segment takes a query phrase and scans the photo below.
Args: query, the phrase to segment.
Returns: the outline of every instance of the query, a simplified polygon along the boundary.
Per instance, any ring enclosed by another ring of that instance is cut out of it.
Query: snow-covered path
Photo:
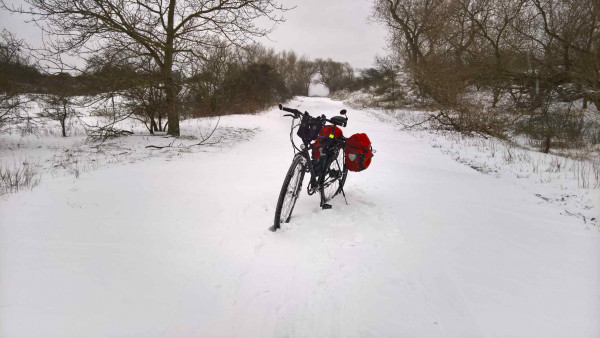
[[[272,223],[276,199],[292,155],[288,139],[289,121],[274,109],[262,115],[226,117],[221,124],[261,130],[253,139],[222,151],[187,154],[176,160],[157,158],[129,165],[104,168],[79,176],[45,180],[33,191],[21,192],[0,203],[0,337],[596,337],[600,336],[600,232],[586,229],[578,219],[559,215],[557,211],[511,182],[487,176],[458,163],[414,137],[397,130],[360,111],[349,110],[350,122],[344,133],[367,132],[377,151],[371,167],[363,173],[350,173],[346,187],[348,206],[341,196],[333,200],[333,210],[321,211],[316,196],[300,195],[291,223],[275,234],[266,230]],[[341,103],[322,98],[298,98],[288,105],[332,116],[342,108]]]

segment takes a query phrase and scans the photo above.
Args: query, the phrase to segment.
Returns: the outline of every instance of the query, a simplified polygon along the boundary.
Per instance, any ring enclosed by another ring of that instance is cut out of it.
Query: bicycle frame
[[[313,159],[309,151],[309,147],[313,146],[304,144],[304,149],[299,152],[307,161],[308,165],[307,164],[308,171],[310,174],[310,184],[314,187],[320,188],[324,182],[322,178],[318,183],[315,177],[317,177],[313,163]],[[329,154],[333,150],[337,149],[339,151],[344,151],[344,147],[334,146],[329,146],[323,150],[323,154]],[[326,169],[337,157],[327,156],[325,163],[323,165]],[[324,178],[324,174],[319,177]],[[298,154],[296,152],[295,156]]]

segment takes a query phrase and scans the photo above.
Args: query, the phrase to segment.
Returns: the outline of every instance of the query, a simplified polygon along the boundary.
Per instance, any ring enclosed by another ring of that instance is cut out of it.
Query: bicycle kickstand
[[[343,188],[342,186],[341,191],[343,196],[345,200],[346,205],[350,205],[349,204],[347,201],[345,193]]]
[[[325,203],[325,202],[322,197],[321,200],[321,201],[320,205],[323,210],[331,209],[333,207],[329,204]]]

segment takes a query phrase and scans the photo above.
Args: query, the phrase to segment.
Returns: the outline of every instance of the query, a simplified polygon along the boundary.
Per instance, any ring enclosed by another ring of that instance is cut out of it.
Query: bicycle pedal
[[[330,209],[333,207],[329,204],[324,203],[321,207],[322,207],[323,210]]]

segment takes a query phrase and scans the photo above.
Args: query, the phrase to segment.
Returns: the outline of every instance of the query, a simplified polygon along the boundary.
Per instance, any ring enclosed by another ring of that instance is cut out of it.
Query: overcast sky
[[[317,58],[331,58],[337,61],[348,62],[356,68],[363,68],[371,66],[376,54],[384,54],[386,32],[384,28],[378,24],[368,22],[372,0],[283,0],[284,5],[296,8],[283,14],[287,21],[277,26],[274,32],[269,35],[270,41],[262,38],[260,42],[277,50],[293,50],[312,59]],[[23,17],[18,15],[0,11],[0,27],[8,29],[19,37],[33,44],[39,44],[41,40],[40,31],[31,24],[26,24]]]
[[[335,60],[348,62],[355,67],[363,68],[371,66],[376,54],[384,55],[386,33],[384,28],[381,24],[369,23],[367,19],[370,15],[372,0],[287,0],[283,2],[287,6],[296,6],[296,8],[285,13],[286,22],[279,25],[269,36],[272,41],[263,40],[262,42],[279,50],[287,50],[292,49],[311,58],[331,58]]]

